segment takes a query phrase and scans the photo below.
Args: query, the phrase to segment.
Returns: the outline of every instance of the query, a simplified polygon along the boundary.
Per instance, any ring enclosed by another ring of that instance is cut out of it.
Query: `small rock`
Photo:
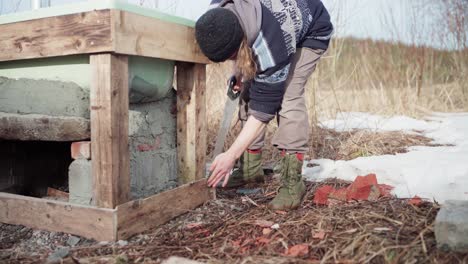
[[[67,241],[67,244],[72,247],[74,247],[80,242],[80,238],[74,236],[70,236]]]
[[[62,259],[68,256],[69,254],[70,249],[67,247],[61,247],[54,251],[47,259],[47,263],[49,264],[56,263],[60,263]]]
[[[236,193],[242,195],[251,195],[260,193],[263,190],[260,188],[250,189],[244,188],[241,188],[237,189]]]
[[[443,250],[451,250],[463,253],[468,253],[468,201],[446,201],[437,215],[435,222],[435,228],[434,232],[436,237],[438,247]]]
[[[100,246],[105,246],[109,244],[109,242],[107,241],[101,241],[97,244]]]
[[[275,224],[271,226],[271,230],[272,229],[278,230],[280,227],[280,225],[279,224]]]
[[[118,245],[123,247],[128,245],[128,241],[123,240],[119,240],[117,243]]]
[[[310,168],[321,166],[319,164],[313,163],[307,163],[307,167]]]
[[[230,205],[230,208],[231,210],[240,212],[243,211],[243,208],[233,205]]]
[[[56,232],[50,232],[49,237],[50,238],[54,238],[56,234]]]
[[[180,257],[175,257],[173,256],[162,262],[162,264],[201,264],[201,262],[199,262],[184,258]]]
[[[219,200],[215,200],[212,202],[221,207],[225,206],[224,205],[223,201]]]

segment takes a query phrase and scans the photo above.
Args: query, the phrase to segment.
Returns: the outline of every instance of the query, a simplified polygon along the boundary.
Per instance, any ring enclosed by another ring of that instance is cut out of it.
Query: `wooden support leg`
[[[92,169],[94,181],[94,199],[97,206],[105,208],[114,208],[118,205],[129,201],[130,191],[129,154],[128,143],[128,112],[129,106],[128,91],[128,60],[127,56],[114,55],[110,54],[99,54],[97,55],[91,55],[90,60],[92,66],[91,103],[91,135],[92,163]]]
[[[177,63],[177,137],[178,159],[178,166],[179,184],[183,184],[195,181],[205,177],[206,145],[206,115],[205,86],[206,72],[205,65],[201,64],[183,63]]]

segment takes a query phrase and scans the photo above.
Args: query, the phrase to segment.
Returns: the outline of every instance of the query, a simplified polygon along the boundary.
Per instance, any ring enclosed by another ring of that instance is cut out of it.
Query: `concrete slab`
[[[38,114],[54,116],[67,116],[80,117],[88,119],[90,115],[89,108],[89,92],[76,84],[71,82],[67,82],[46,80],[16,79],[5,78],[0,76],[0,111],[5,113],[26,114]]]

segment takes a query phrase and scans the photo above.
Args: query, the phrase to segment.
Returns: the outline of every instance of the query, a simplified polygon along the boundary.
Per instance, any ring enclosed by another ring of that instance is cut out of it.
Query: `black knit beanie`
[[[221,62],[230,58],[239,48],[243,38],[244,33],[237,17],[232,11],[222,8],[215,8],[208,11],[197,20],[195,28],[195,33],[197,41],[203,53],[213,62]]]

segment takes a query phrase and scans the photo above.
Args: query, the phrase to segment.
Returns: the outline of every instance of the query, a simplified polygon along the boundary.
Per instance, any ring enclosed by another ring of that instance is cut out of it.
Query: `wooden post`
[[[183,184],[195,181],[205,177],[206,145],[206,111],[205,90],[206,68],[204,64],[182,63],[177,63],[177,139],[179,184]]]
[[[126,56],[107,54],[99,54],[97,55],[91,55],[90,60],[92,67],[92,79],[90,100],[91,104],[91,135],[92,163],[94,199],[97,206],[105,208],[114,208],[118,205],[129,201],[130,191],[129,154],[128,139],[128,115],[129,103],[128,94],[129,90],[128,85],[128,57]]]

